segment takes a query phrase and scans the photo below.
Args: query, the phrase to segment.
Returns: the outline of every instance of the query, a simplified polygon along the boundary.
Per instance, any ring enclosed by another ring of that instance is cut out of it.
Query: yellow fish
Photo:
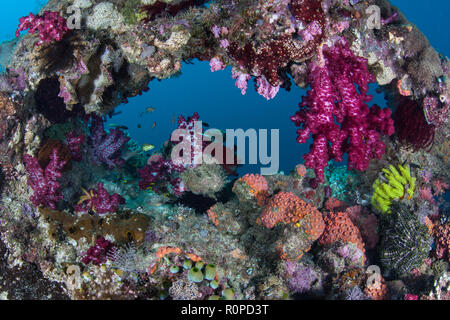
[[[145,144],[142,146],[142,150],[145,152],[149,151],[155,148],[155,146],[151,144]]]

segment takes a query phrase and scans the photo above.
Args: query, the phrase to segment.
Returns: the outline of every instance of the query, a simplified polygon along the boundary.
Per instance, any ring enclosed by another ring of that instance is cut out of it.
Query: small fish
[[[128,127],[123,125],[113,124],[111,124],[107,125],[112,128],[118,128],[124,130],[128,130]]]
[[[209,128],[210,126],[208,123],[204,122],[202,122],[204,126]]]
[[[142,146],[142,150],[145,152],[149,151],[155,148],[155,146],[151,144],[145,144]]]
[[[141,117],[146,113],[151,113],[155,111],[156,109],[153,107],[149,107],[145,109],[146,110],[140,113],[140,117]]]
[[[122,111],[119,111],[115,112],[113,111],[108,114],[109,118],[113,118],[111,117],[116,116],[122,114]]]
[[[139,125],[138,123],[137,128],[141,129],[142,127],[140,123]]]
[[[125,154],[122,155],[122,158],[126,161],[130,160],[132,158],[137,156],[138,154],[136,152],[128,150]]]
[[[156,127],[157,123],[155,121],[152,126],[152,129]]]
[[[172,119],[172,124],[175,124],[176,117],[174,115]]]

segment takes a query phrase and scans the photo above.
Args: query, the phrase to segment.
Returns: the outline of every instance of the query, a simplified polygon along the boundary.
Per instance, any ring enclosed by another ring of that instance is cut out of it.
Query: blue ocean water
[[[299,102],[305,91],[294,85],[289,93],[282,89],[274,99],[267,101],[252,88],[253,81],[249,82],[249,88],[245,97],[234,85],[234,81],[231,77],[231,68],[211,73],[208,62],[194,61],[194,64],[183,64],[181,77],[158,81],[154,80],[149,84],[150,90],[142,96],[129,99],[129,103],[118,107],[116,111],[123,111],[120,115],[114,117],[108,122],[128,126],[131,137],[141,143],[151,143],[158,147],[169,138],[171,133],[176,127],[172,120],[180,115],[191,116],[196,110],[200,115],[200,119],[208,123],[211,127],[221,129],[280,129],[280,171],[289,171],[302,161],[302,157],[309,149],[309,144],[301,145],[296,143],[296,128],[289,118],[297,111]],[[450,11],[450,1],[444,0],[425,1],[413,0],[392,0],[391,2],[402,10],[407,17],[427,36],[433,46],[444,55],[450,56],[450,22],[448,18]],[[0,41],[12,39],[20,17],[26,15],[30,12],[37,13],[39,8],[47,1],[25,0],[19,2],[3,2],[3,9],[0,13],[2,24],[0,31]],[[373,89],[374,103],[385,106],[383,96],[377,95]],[[248,165],[240,169],[239,173],[256,172],[257,167]],[[149,106],[155,108],[155,112],[139,115]],[[155,122],[157,127],[152,128]]]

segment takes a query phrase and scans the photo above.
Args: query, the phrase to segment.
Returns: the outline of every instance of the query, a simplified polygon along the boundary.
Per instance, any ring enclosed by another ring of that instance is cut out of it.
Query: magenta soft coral
[[[113,251],[115,247],[114,247],[113,243],[107,240],[103,237],[99,237],[97,240],[95,245],[90,247],[81,261],[83,263],[87,265],[91,262],[96,265],[99,265],[106,262],[108,254]]]
[[[31,13],[27,16],[19,19],[20,23],[16,32],[16,37],[19,37],[21,31],[29,29],[28,33],[33,34],[37,31],[39,32],[40,40],[36,41],[36,45],[40,45],[44,43],[49,43],[54,40],[59,41],[63,39],[63,38],[69,30],[67,26],[66,19],[57,12],[46,11],[41,15],[35,15]]]
[[[170,184],[174,193],[179,196],[184,190],[183,184],[179,178],[173,178],[172,175],[176,172],[181,173],[186,169],[182,166],[176,165],[170,160],[165,159],[163,156],[153,156],[143,168],[138,170],[138,172],[141,178],[139,182],[139,188],[143,190],[153,186],[153,189],[158,190],[158,182],[166,182]]]
[[[97,184],[97,190],[93,189],[86,191],[84,196],[82,196],[79,202],[75,207],[76,212],[84,212],[91,211],[95,213],[102,214],[111,213],[117,211],[119,205],[125,203],[125,199],[118,194],[109,195],[106,189],[104,188],[101,182]]]
[[[313,185],[324,181],[324,168],[328,166],[329,159],[342,162],[344,153],[348,153],[348,168],[363,171],[368,168],[369,161],[373,158],[380,158],[384,153],[386,147],[380,139],[380,134],[393,135],[394,128],[390,109],[382,109],[376,105],[371,108],[366,104],[373,98],[367,94],[368,84],[375,81],[375,77],[368,71],[367,60],[354,55],[346,41],[342,40],[331,48],[324,46],[321,58],[311,63],[309,77],[311,88],[300,104],[300,110],[291,119],[299,128],[297,142],[301,144],[306,143],[311,133],[314,141],[309,153],[304,156],[306,166],[315,170],[316,179],[312,181]]]
[[[111,169],[125,165],[125,160],[121,158],[121,149],[131,138],[127,136],[118,128],[111,129],[108,134],[104,129],[104,125],[102,117],[91,115],[87,118],[91,120],[91,131],[89,151],[91,157],[95,164],[100,165],[104,163]]]
[[[58,180],[62,175],[62,171],[66,162],[61,160],[60,160],[56,147],[50,156],[50,161],[45,169],[41,168],[36,157],[31,156],[27,154],[24,157],[25,166],[28,173],[28,182],[34,192],[30,199],[35,206],[40,206],[49,207],[52,209],[56,209],[56,203],[64,198],[63,197],[59,190],[60,186]]]
[[[76,131],[70,131],[66,136],[67,143],[72,155],[72,159],[73,159],[79,163],[82,159],[81,147],[85,140],[85,136],[83,135],[77,136],[75,132]]]

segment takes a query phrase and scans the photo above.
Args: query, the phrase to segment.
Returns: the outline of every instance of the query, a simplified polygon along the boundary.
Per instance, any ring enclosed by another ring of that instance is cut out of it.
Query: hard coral
[[[363,171],[368,168],[369,162],[372,158],[380,158],[385,151],[385,145],[380,139],[380,134],[393,135],[394,129],[390,109],[382,109],[376,105],[371,108],[365,103],[373,98],[367,94],[368,84],[375,81],[375,77],[368,71],[367,60],[354,55],[347,42],[343,41],[330,48],[326,46],[323,49],[323,58],[311,64],[309,78],[311,88],[300,104],[300,111],[290,118],[299,127],[297,143],[306,143],[311,133],[314,140],[309,153],[304,156],[306,166],[315,170],[316,176],[313,185],[324,181],[324,170],[331,158],[339,162],[343,161],[343,154],[347,152],[349,156],[348,163],[348,168]]]
[[[23,17],[19,19],[20,23],[16,32],[16,37],[19,37],[21,31],[28,29],[30,34],[34,34],[37,30],[39,32],[40,40],[36,41],[36,45],[40,45],[43,43],[48,43],[54,41],[52,40],[58,41],[62,40],[65,35],[69,30],[67,26],[66,19],[61,16],[59,12],[44,11],[43,15],[35,15],[31,13],[27,17]]]
[[[28,173],[28,182],[34,192],[30,199],[35,206],[43,206],[55,209],[57,202],[63,199],[63,195],[59,192],[60,185],[58,180],[62,175],[62,170],[66,163],[60,159],[57,149],[55,148],[50,156],[50,163],[43,169],[39,164],[38,159],[27,154],[24,157],[25,166]]]
[[[290,224],[297,224],[302,225],[305,223],[301,220],[311,217],[311,221],[316,222],[311,225],[311,229],[307,231],[313,238],[317,239],[323,231],[324,226],[321,214],[315,207],[303,201],[294,194],[290,192],[280,192],[271,198],[266,206],[263,210],[258,220],[267,228],[272,228],[279,223]]]
[[[364,291],[365,295],[369,297],[370,299],[375,300],[387,300],[391,297],[390,296],[389,288],[388,288],[384,279],[380,274],[378,280],[375,281],[375,283],[367,285]]]
[[[124,204],[126,200],[117,193],[110,196],[105,188],[104,188],[102,183],[100,182],[97,187],[98,190],[92,189],[88,191],[83,189],[84,195],[80,199],[78,203],[75,207],[76,212],[83,212],[92,211],[95,213],[102,214],[116,212],[118,208],[119,204]]]
[[[329,245],[337,241],[340,241],[344,243],[350,242],[356,245],[358,249],[365,253],[365,247],[360,232],[357,227],[353,224],[351,220],[347,214],[342,212],[330,212],[323,217],[325,224],[325,229],[318,242],[322,245]]]
[[[263,176],[255,174],[246,174],[235,182],[233,187],[233,191],[237,196],[241,203],[253,203],[258,205],[263,206],[269,194],[269,188],[267,180]]]

